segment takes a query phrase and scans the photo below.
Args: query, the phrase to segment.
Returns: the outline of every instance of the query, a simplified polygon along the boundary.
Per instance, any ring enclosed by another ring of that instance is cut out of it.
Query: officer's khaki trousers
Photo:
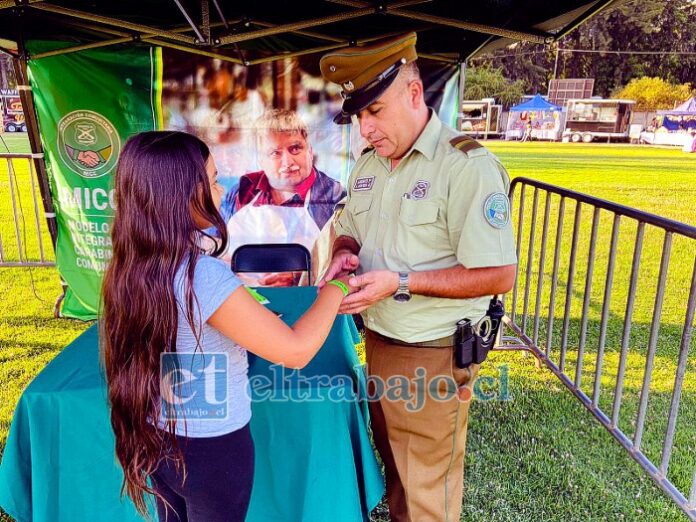
[[[478,365],[465,369],[458,369],[453,361],[453,348],[437,348],[409,347],[386,342],[368,330],[366,336],[366,355],[369,378],[369,394],[381,396],[378,401],[370,400],[371,425],[376,446],[385,465],[387,493],[391,520],[397,522],[459,521],[462,507],[464,462],[469,406]],[[408,380],[409,400],[399,400],[404,394],[404,378],[394,376],[403,376]],[[425,371],[426,390],[418,381]],[[379,393],[380,383],[386,383],[383,393]]]

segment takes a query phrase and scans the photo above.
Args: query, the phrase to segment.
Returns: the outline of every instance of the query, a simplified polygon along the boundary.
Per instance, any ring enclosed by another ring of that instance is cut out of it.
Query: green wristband
[[[327,285],[328,284],[330,284],[335,286],[341,289],[344,295],[344,297],[349,295],[350,291],[349,288],[346,284],[339,280],[333,279],[335,280],[328,281]]]

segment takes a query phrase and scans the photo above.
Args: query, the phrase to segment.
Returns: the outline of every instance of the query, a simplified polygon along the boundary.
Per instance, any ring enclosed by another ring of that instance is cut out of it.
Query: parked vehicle
[[[502,111],[502,106],[495,104],[494,98],[486,98],[481,100],[465,100],[461,102],[461,111],[459,115],[459,130],[468,135],[475,137],[497,137],[504,132],[500,127],[500,119]]]
[[[598,138],[605,138],[609,141],[613,140],[617,141],[621,140],[625,141],[629,139],[629,125],[632,109],[635,101],[631,100],[609,99],[570,99],[566,105],[566,120],[562,138],[564,142],[570,141],[576,143],[580,142],[589,143]]]

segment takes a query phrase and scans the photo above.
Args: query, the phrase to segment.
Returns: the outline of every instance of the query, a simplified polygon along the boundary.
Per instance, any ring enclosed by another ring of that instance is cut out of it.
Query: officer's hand
[[[323,278],[319,281],[317,286],[321,288],[329,281],[338,277],[344,277],[355,271],[359,266],[359,257],[348,250],[339,250],[334,256]]]
[[[339,309],[339,313],[344,314],[353,314],[361,312],[380,300],[392,296],[398,288],[399,282],[398,273],[385,270],[380,271],[373,271],[357,276],[350,278],[349,282],[352,287],[360,287],[359,291],[350,295],[344,299]]]

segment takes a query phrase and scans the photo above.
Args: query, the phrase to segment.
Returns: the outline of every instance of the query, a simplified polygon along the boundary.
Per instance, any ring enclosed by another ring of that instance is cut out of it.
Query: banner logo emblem
[[[92,145],[96,143],[96,127],[92,124],[86,124],[78,124],[75,126],[76,130],[76,141],[83,145]]]
[[[121,147],[120,138],[116,129],[110,121],[100,114],[87,110],[78,110],[66,114],[60,121],[58,125],[58,148],[61,159],[70,170],[85,178],[96,178],[108,174],[115,166]]]

